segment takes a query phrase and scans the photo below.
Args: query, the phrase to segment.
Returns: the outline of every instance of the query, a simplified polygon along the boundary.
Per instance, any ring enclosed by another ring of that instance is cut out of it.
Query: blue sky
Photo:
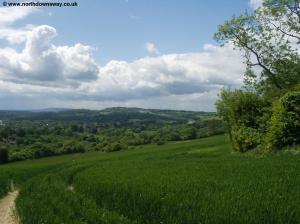
[[[86,0],[82,1],[78,1],[80,7],[43,8],[40,13],[33,14],[16,24],[47,24],[56,28],[59,35],[53,42],[60,45],[70,44],[71,45],[80,42],[97,48],[98,52],[93,54],[99,63],[104,64],[111,60],[132,60],[148,55],[144,48],[144,43],[149,41],[154,43],[163,54],[174,53],[178,53],[193,52],[201,49],[205,43],[215,43],[212,37],[218,26],[235,14],[239,14],[248,9],[249,5],[247,0],[232,0],[228,1],[218,0],[203,1],[199,0],[183,0],[179,1],[167,0]]]
[[[260,4],[260,0],[237,0],[212,0],[208,1],[188,0],[78,0],[79,7],[64,7],[60,8],[50,7],[0,7],[0,109],[35,109],[49,107],[62,107],[99,109],[117,106],[214,111],[218,92],[225,87],[235,88],[242,84],[244,67],[241,57],[241,52],[235,51],[230,44],[220,47],[212,37],[218,26],[231,17],[252,9],[253,5]]]

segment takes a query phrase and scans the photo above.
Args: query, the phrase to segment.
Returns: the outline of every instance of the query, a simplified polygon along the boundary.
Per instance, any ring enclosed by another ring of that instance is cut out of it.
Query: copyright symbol
[[[7,2],[5,0],[3,3],[3,6],[7,6]]]

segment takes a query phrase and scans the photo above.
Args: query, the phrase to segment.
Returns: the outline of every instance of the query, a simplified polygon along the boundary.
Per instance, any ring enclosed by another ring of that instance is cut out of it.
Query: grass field
[[[111,223],[166,224],[227,223],[300,223],[300,154],[285,153],[269,155],[243,154],[237,154],[231,153],[230,146],[223,135],[192,141],[168,143],[162,146],[148,145],[130,150],[113,153],[89,153],[55,157],[0,166],[0,196],[4,196],[12,184],[21,190],[16,202],[17,209],[21,222],[25,224],[91,223]]]

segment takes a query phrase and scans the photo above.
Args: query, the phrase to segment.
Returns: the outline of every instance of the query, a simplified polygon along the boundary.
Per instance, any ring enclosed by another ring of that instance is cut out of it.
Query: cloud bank
[[[228,45],[221,47],[209,44],[205,45],[202,51],[179,54],[164,54],[141,58],[130,62],[126,61],[113,60],[104,65],[99,65],[93,57],[94,51],[93,47],[78,43],[72,46],[55,46],[52,41],[58,34],[56,28],[46,25],[13,28],[12,23],[34,13],[34,9],[27,8],[23,11],[14,11],[10,15],[6,8],[0,8],[0,38],[9,42],[6,48],[0,48],[0,109],[24,109],[50,107],[87,107],[96,109],[111,106],[136,106],[158,108],[167,108],[193,110],[213,110],[218,91],[225,86],[237,87],[241,85],[244,66],[241,61],[240,53],[233,50],[232,46]],[[154,55],[159,52],[153,43],[148,43],[144,46],[148,52]],[[16,44],[24,47],[20,49],[15,47]]]

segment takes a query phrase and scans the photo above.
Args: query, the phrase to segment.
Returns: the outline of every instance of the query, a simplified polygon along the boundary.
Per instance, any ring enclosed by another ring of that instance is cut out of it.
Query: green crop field
[[[133,149],[112,153],[95,152],[54,157],[31,161],[19,162],[0,166],[0,196],[4,196],[13,184],[20,192],[16,202],[16,207],[21,223],[28,224],[94,223],[167,224],[226,223],[300,223],[300,154],[295,153],[288,153],[261,155],[252,153],[246,154],[232,153],[230,145],[224,136],[215,136],[198,140],[168,143],[160,146],[154,145],[139,146]]]

